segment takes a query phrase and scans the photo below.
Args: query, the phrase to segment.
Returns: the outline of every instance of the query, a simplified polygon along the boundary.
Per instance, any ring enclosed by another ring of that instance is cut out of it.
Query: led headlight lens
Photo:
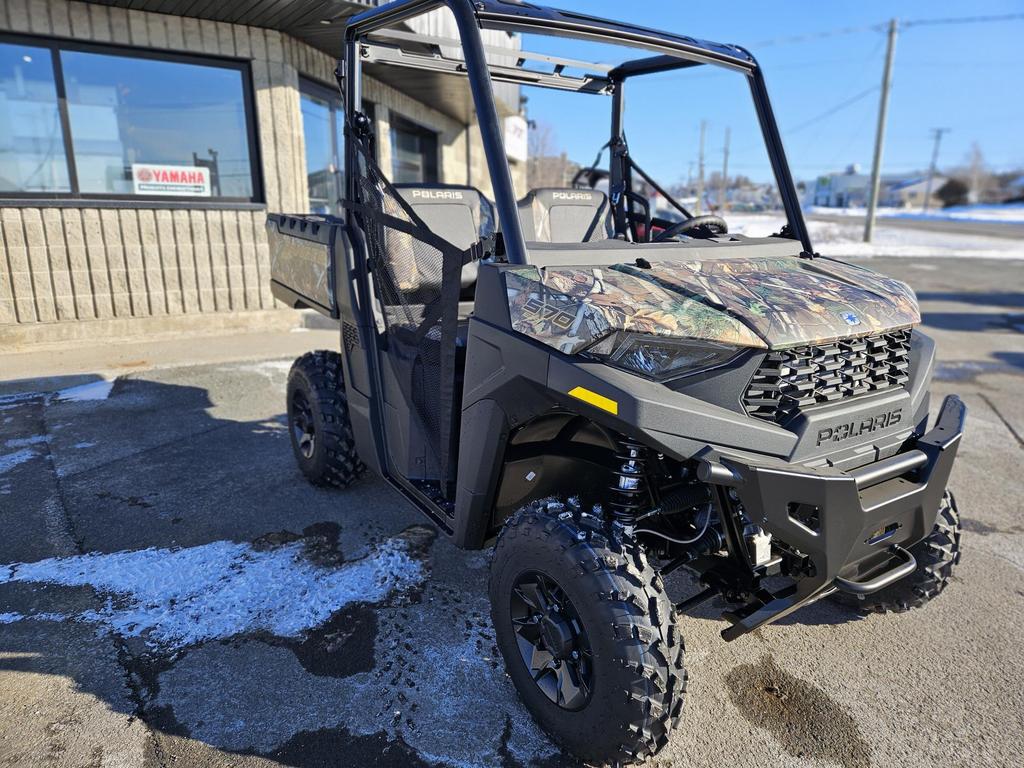
[[[657,379],[667,378],[719,366],[729,361],[741,351],[739,347],[703,340],[692,340],[624,332],[614,332],[585,350],[585,354],[599,358],[606,363],[631,372]]]

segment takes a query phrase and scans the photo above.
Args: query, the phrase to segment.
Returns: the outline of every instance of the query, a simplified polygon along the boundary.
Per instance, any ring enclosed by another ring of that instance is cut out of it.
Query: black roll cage
[[[501,0],[397,0],[351,17],[345,29],[344,71],[339,68],[339,80],[346,80],[346,113],[353,116],[361,107],[360,77],[362,61],[372,55],[363,42],[369,34],[440,7],[448,7],[455,19],[465,61],[446,69],[468,77],[496,203],[503,230],[505,253],[510,264],[527,264],[527,250],[516,210],[516,198],[504,149],[501,128],[491,84],[491,80],[612,93],[610,181],[617,229],[626,231],[628,196],[635,166],[628,156],[623,130],[625,81],[629,78],[710,63],[747,73],[765,144],[794,239],[801,243],[805,255],[814,253],[761,70],[752,54],[742,47],[715,43],[591,16]],[[571,78],[561,77],[562,68],[556,64],[554,74],[546,76],[522,68],[522,58],[515,67],[489,64],[480,31],[483,27],[511,32],[544,34],[638,47],[659,52],[654,55],[628,61],[600,75]],[[445,71],[444,61],[434,57],[403,56],[400,50],[397,55],[383,59],[393,63]],[[355,199],[354,149],[346,148],[346,193],[349,199]]]

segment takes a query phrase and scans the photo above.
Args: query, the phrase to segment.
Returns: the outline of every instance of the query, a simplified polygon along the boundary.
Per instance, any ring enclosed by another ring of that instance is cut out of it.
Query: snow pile
[[[222,541],[190,548],[141,550],[50,559],[10,566],[10,574],[0,576],[0,582],[30,582],[74,587],[87,586],[110,595],[104,607],[71,618],[98,623],[109,630],[126,637],[143,636],[152,646],[179,647],[261,630],[283,637],[294,637],[325,622],[334,612],[354,602],[380,602],[394,592],[409,590],[425,581],[425,565],[413,556],[405,539],[389,539],[361,559],[332,568],[315,565],[306,558],[301,540],[269,550],[255,550],[251,545]]]

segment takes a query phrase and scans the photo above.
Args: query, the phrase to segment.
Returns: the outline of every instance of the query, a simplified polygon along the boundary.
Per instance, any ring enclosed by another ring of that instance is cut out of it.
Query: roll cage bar
[[[582,14],[504,0],[397,0],[351,17],[346,24],[344,57],[336,72],[344,94],[346,115],[355,115],[362,105],[360,69],[364,61],[467,75],[502,228],[506,258],[512,264],[527,264],[527,254],[491,82],[496,81],[612,95],[610,189],[617,230],[626,232],[634,169],[656,189],[661,189],[630,160],[623,130],[625,81],[633,77],[708,64],[729,67],[747,74],[758,118],[793,238],[801,243],[804,256],[814,254],[761,70],[752,54],[742,47],[716,43]],[[642,48],[656,54],[625,62],[614,68],[562,58],[485,46],[480,32],[481,28],[575,38]],[[455,18],[459,41],[387,30],[371,42],[367,38],[401,22],[441,7],[447,7]],[[356,160],[351,142],[346,142],[345,186],[348,199],[356,198]],[[387,44],[386,39],[419,44],[427,48],[422,53]],[[442,45],[461,48],[463,59],[453,59],[438,52]],[[487,62],[487,52],[517,59],[512,65]],[[550,73],[525,68],[530,61],[551,64]],[[566,70],[585,70],[582,75],[566,74]]]

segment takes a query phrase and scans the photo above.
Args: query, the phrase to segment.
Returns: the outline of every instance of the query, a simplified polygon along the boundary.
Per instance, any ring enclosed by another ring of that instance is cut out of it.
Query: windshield
[[[725,220],[729,233],[761,238],[782,232],[788,220],[757,115],[747,72],[713,64],[698,64],[668,71],[634,75],[615,85],[621,89],[622,109],[621,138],[633,163],[630,175],[631,209],[638,218],[648,208],[655,234],[692,217],[713,215]],[[614,94],[579,92],[536,86],[522,87],[522,105],[529,129],[529,170],[519,195],[541,187],[569,186],[592,187],[608,194],[611,189]],[[523,35],[522,50],[597,64],[590,68],[566,66],[564,75],[605,74],[625,62],[645,58],[644,50],[545,35]],[[527,68],[552,70],[553,62],[539,62]]]
[[[487,141],[483,141],[470,87],[470,68],[450,10],[439,8],[390,28],[371,32],[372,45],[362,51],[363,69],[371,78],[364,87],[364,107],[377,133],[379,161],[396,184],[451,183],[466,185],[492,199],[510,183],[525,243],[582,243],[615,239],[640,244],[669,242],[710,246],[770,237],[790,238],[802,232],[793,194],[780,194],[781,159],[773,163],[761,128],[771,116],[757,110],[760,82],[739,49],[695,43],[684,53],[666,55],[671,43],[643,46],[596,38],[519,31],[519,25],[506,19],[481,34],[501,135],[501,145],[485,159]],[[411,121],[370,109],[379,84],[414,89],[456,123],[425,132],[420,117]],[[509,182],[492,185],[496,152],[508,170]]]

